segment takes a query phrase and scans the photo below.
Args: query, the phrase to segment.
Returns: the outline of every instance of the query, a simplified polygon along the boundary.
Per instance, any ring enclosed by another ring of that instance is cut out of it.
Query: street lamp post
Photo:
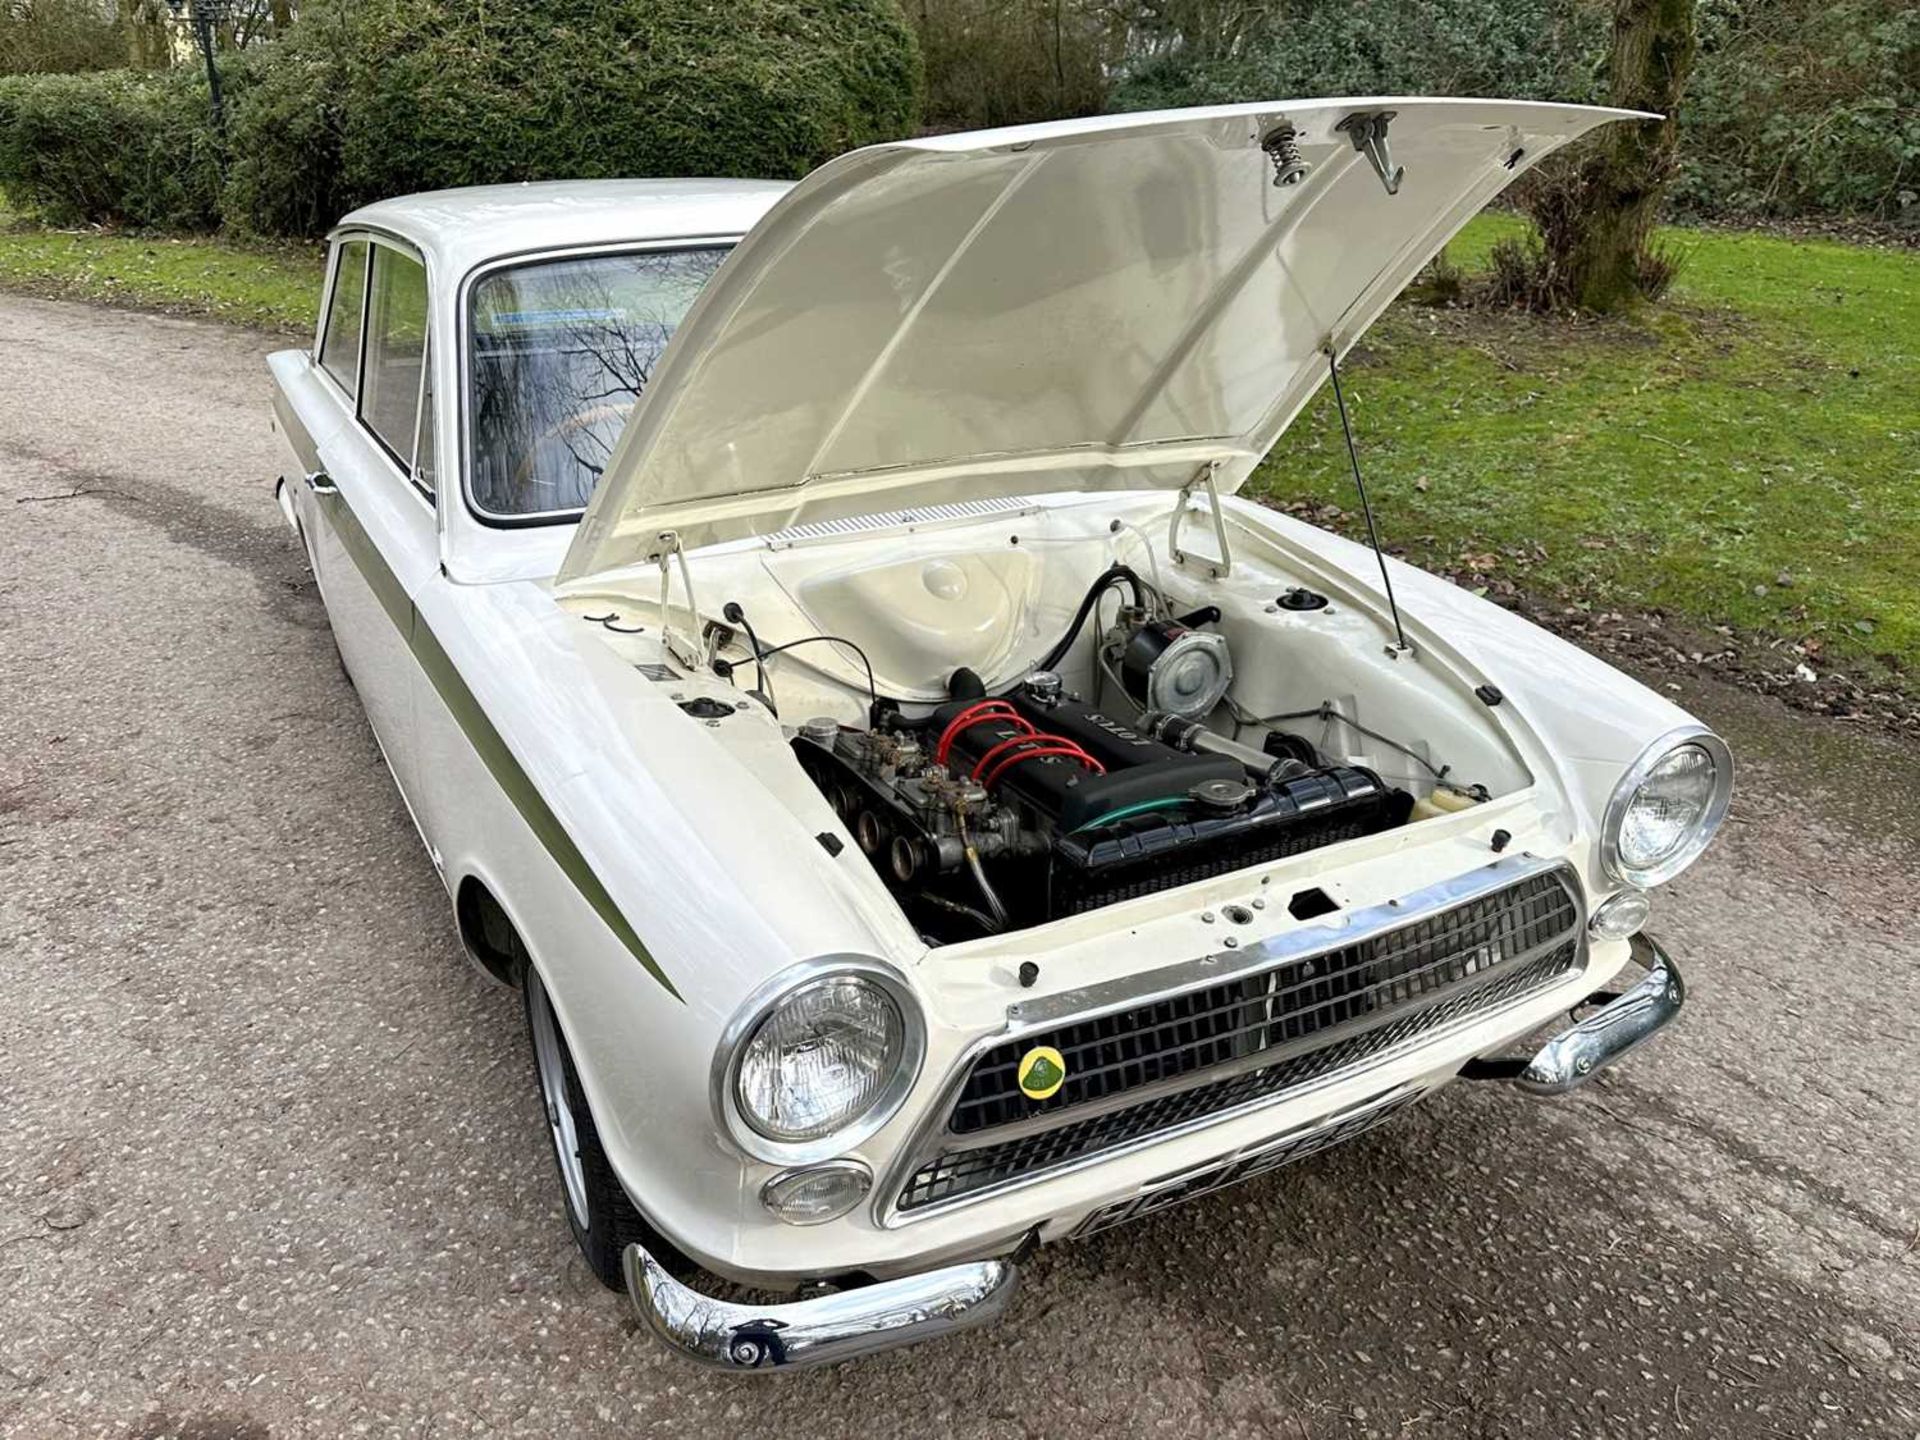
[[[236,0],[166,0],[176,17],[184,16],[191,25],[207,71],[211,114],[219,145],[220,162],[223,170],[226,162],[226,123],[221,82],[215,55],[215,27],[231,17]]]

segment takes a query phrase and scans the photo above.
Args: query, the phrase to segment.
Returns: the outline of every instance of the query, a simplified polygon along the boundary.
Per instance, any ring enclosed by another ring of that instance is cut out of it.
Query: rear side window
[[[412,471],[427,334],[427,294],[425,269],[418,261],[387,245],[374,245],[370,297],[367,312],[366,358],[359,412],[369,428],[403,466]]]
[[[320,364],[351,395],[356,392],[361,341],[363,304],[365,292],[367,241],[349,241],[339,246],[334,287],[320,351]]]

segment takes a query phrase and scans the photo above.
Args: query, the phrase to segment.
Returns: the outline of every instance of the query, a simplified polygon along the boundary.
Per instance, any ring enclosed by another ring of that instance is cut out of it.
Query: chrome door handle
[[[338,493],[337,488],[323,469],[304,474],[304,480],[309,489],[316,495],[330,495]]]

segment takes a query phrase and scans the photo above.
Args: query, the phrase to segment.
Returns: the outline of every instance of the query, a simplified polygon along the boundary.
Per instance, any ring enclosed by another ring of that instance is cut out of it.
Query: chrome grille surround
[[[881,1224],[900,1224],[1115,1157],[1341,1080],[1527,999],[1584,967],[1584,906],[1579,882],[1567,864],[1519,854],[1408,895],[1194,961],[1009,1007],[1007,1027],[973,1045],[879,1191]],[[982,1077],[1033,1045],[1045,1043],[1068,1054],[1069,1083],[1058,1096],[1018,1116]],[[1094,1058],[1072,1090],[1075,1055]]]

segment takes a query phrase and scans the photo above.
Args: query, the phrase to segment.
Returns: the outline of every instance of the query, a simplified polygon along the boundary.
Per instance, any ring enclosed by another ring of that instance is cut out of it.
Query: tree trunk
[[[154,70],[170,68],[173,57],[168,23],[158,0],[138,0],[123,12],[129,51],[128,56],[130,67],[137,70]]]
[[[1660,202],[1674,173],[1678,138],[1676,114],[1697,49],[1696,0],[1615,0],[1609,99],[1618,107],[1660,112],[1661,121],[1623,122],[1606,131],[1599,150],[1582,163],[1574,192],[1578,199],[1560,237],[1544,236],[1567,281],[1571,299],[1582,309],[1597,313],[1615,313],[1643,295],[1660,268],[1648,245]]]

